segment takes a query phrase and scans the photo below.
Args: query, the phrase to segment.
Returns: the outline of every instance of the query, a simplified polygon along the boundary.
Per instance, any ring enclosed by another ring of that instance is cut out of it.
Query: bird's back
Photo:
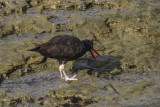
[[[37,52],[38,52],[44,56],[52,58],[55,58],[59,60],[66,60],[64,61],[74,60],[79,57],[80,57],[84,54],[86,53],[84,44],[77,38],[73,36],[65,35],[60,35],[56,36],[51,39],[46,43],[41,44],[36,47],[38,49]]]

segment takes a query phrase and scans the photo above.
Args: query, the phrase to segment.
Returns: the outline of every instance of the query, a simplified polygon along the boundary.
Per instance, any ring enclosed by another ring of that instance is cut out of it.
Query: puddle
[[[61,88],[65,86],[65,82],[61,81],[59,76],[59,72],[47,71],[43,71],[45,72],[36,73],[20,77],[21,78],[10,79],[12,80],[6,80],[2,82],[4,83],[0,84],[0,88],[6,90],[7,90],[7,92],[13,93],[17,93],[21,92],[27,94],[29,94],[33,96],[42,96],[47,92],[50,90]]]

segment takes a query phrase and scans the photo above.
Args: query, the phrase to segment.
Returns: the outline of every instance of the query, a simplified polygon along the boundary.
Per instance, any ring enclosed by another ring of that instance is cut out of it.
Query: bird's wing
[[[77,38],[72,36],[66,35],[59,35],[57,36],[56,36],[51,39],[47,42],[47,44],[54,45],[59,45],[57,44],[61,45],[59,44],[63,45],[70,44],[81,43],[81,41]]]
[[[75,58],[80,56],[78,54],[82,52],[84,50],[84,46],[81,44],[76,42],[70,41],[65,42],[67,43],[62,44],[58,44],[50,45],[46,44],[41,46],[40,51],[41,54],[46,55],[49,57],[54,58],[69,58],[70,60],[70,57]]]
[[[69,58],[70,60],[73,59],[80,57],[82,53],[83,50],[84,52],[84,48],[85,48],[81,41],[77,38],[72,36],[68,36],[64,35],[66,36],[56,36],[54,37],[46,43],[42,44],[41,44],[39,53],[40,52],[42,55],[47,56],[53,58],[58,58],[56,59],[63,58]]]

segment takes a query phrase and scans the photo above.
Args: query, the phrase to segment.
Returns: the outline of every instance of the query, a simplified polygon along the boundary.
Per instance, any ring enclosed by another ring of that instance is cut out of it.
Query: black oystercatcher
[[[91,50],[92,50],[99,56],[100,56],[98,52],[96,52],[93,48],[93,42],[87,39],[81,41],[77,38],[73,36],[67,35],[58,35],[49,40],[48,42],[40,44],[36,44],[36,47],[32,49],[28,50],[37,52],[46,57],[53,58],[57,59],[58,60],[60,65],[59,66],[60,74],[61,78],[67,80],[65,81],[72,80],[79,80],[75,78],[76,76],[76,75],[72,77],[68,77],[65,72],[64,70],[64,66],[68,60],[69,61],[74,60],[82,56],[88,51],[90,51],[91,54],[94,59],[96,60],[95,56],[94,55]]]

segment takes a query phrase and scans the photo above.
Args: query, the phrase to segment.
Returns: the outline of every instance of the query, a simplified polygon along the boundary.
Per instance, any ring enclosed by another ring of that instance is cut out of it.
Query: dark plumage
[[[28,50],[31,51],[35,51],[46,57],[53,58],[57,59],[59,61],[60,65],[59,70],[60,68],[61,77],[62,79],[64,74],[64,80],[78,80],[74,78],[75,76],[71,78],[68,77],[64,71],[64,64],[68,61],[75,60],[80,57],[84,55],[87,51],[90,51],[94,59],[96,59],[91,51],[92,49],[98,55],[99,55],[93,48],[93,42],[87,39],[85,40],[80,41],[79,39],[73,36],[67,35],[58,35],[49,40],[48,42],[40,44],[36,44],[36,47],[32,49]]]

